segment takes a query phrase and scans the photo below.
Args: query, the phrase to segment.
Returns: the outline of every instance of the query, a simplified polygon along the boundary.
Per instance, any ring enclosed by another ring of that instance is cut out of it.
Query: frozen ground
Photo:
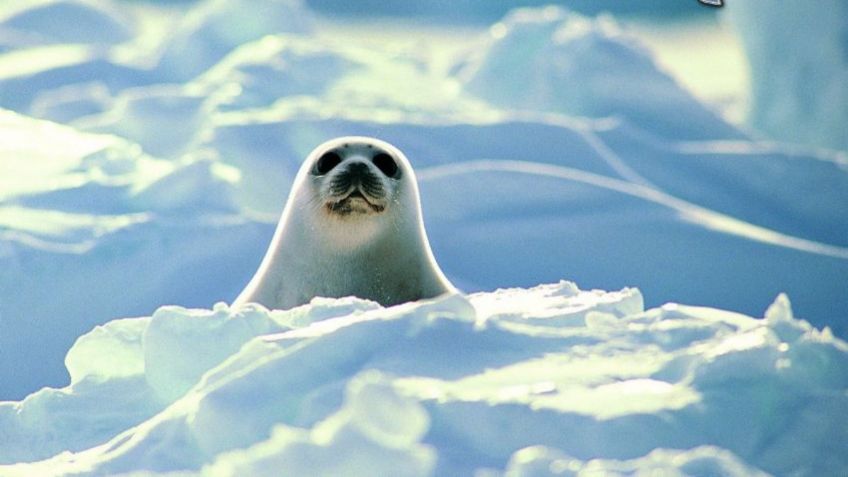
[[[846,153],[753,140],[666,72],[650,49],[607,18],[596,20],[554,8],[514,11],[489,28],[456,30],[422,27],[402,42],[348,37],[294,0],[266,1],[267,10],[232,1],[211,1],[189,6],[63,1],[0,3],[0,298],[0,399],[20,400],[0,404],[0,463],[48,461],[0,468],[0,475],[187,471],[236,476],[270,467],[327,464],[334,475],[363,469],[362,456],[376,474],[468,474],[481,467],[516,475],[544,475],[544,469],[677,469],[690,474],[771,472],[813,475],[845,467],[845,344],[829,334],[848,336],[848,196]],[[526,288],[382,310],[360,301],[321,302],[298,311],[230,310],[214,303],[232,301],[261,259],[299,163],[317,143],[348,133],[378,136],[404,149],[419,175],[426,226],[436,255],[449,278],[469,294],[508,286]],[[717,309],[758,316],[784,291],[804,322],[792,319],[782,298],[766,322]],[[560,279],[573,280],[586,289],[639,288],[617,293],[579,292]]]

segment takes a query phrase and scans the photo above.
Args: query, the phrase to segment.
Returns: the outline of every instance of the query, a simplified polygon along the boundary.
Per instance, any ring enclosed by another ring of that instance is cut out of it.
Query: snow
[[[491,44],[479,62],[468,67],[466,89],[496,105],[509,108],[559,112],[570,115],[594,117],[621,116],[627,121],[676,139],[739,139],[742,134],[700,103],[671,78],[659,70],[649,53],[634,45],[640,44],[635,38],[622,33],[613,20],[603,17],[596,20],[581,18],[563,8],[548,7],[541,9],[516,9],[490,28]]]
[[[469,475],[480,468],[512,475],[554,475],[556,471],[675,471],[683,475],[825,474],[848,466],[845,444],[848,403],[848,344],[793,317],[789,300],[780,295],[762,319],[719,310],[671,304],[644,311],[639,290],[583,291],[568,281],[524,289],[518,288],[447,297],[388,308],[357,299],[315,299],[311,304],[290,310],[269,311],[255,304],[233,309],[220,302],[212,310],[163,307],[151,317],[114,320],[79,338],[66,359],[73,381],[67,389],[44,389],[19,402],[0,403],[2,475],[109,475],[141,471],[141,475],[304,475]]]
[[[0,5],[0,400],[0,453],[0,475],[563,475],[653,472],[678,475],[834,474],[848,468],[846,457],[848,293],[848,180],[845,152],[763,141],[729,123],[680,83],[622,23],[610,16],[586,17],[560,7],[514,10],[471,38],[439,25],[354,26],[318,16],[334,2],[212,0],[190,3],[41,0]],[[354,298],[324,299],[290,310],[227,306],[252,276],[270,240],[295,173],[309,150],[328,138],[363,134],[388,140],[404,151],[416,168],[427,230],[436,258],[463,294],[388,308]],[[492,16],[497,7],[471,2],[456,6],[477,21]],[[817,77],[826,83],[840,75],[831,65]],[[433,19],[430,4],[404,6]],[[802,98],[796,90],[774,87],[784,96]],[[845,125],[833,114],[822,126]],[[381,34],[369,40],[361,34],[370,27]]]
[[[688,451],[675,451],[661,450],[655,451],[642,458],[626,461],[593,460],[587,463],[566,455],[559,451],[541,446],[532,446],[515,453],[508,466],[505,477],[544,477],[554,475],[630,475],[640,473],[671,476],[684,475],[706,476],[711,475],[745,475],[756,476],[767,475],[738,461],[733,455],[710,446],[704,446]]]
[[[124,18],[117,8],[112,8],[105,3],[98,3],[75,0],[57,0],[43,2],[0,16],[0,37],[12,43],[15,47],[55,43],[112,45],[132,39],[133,32],[128,19]]]
[[[848,116],[848,36],[848,5],[838,0],[830,0],[818,3],[813,9],[798,3],[775,7],[768,1],[756,0],[745,2],[728,2],[727,16],[738,32],[747,53],[751,72],[751,105],[747,120],[751,126],[768,138],[848,151],[848,137],[845,133]]]
[[[197,7],[193,8],[174,29],[171,37],[166,39],[157,66],[158,73],[173,81],[188,81],[213,66],[235,47],[270,34],[285,32],[308,34],[311,28],[309,12],[305,10],[300,0],[270,0],[257,4],[251,4],[246,9],[244,2],[235,2],[224,0],[203,0]]]
[[[418,18],[426,18],[432,21],[452,23],[489,23],[498,20],[512,8],[523,6],[544,6],[550,4],[560,4],[581,13],[597,14],[607,12],[639,17],[644,16],[683,18],[713,15],[712,9],[704,8],[696,3],[665,0],[656,2],[622,2],[617,0],[520,0],[511,2],[484,0],[455,0],[449,3],[451,8],[445,8],[446,3],[429,0],[384,1],[374,0],[362,0],[356,4],[338,0],[306,0],[307,5],[319,12],[330,15],[352,16],[361,15],[364,10],[375,16]]]

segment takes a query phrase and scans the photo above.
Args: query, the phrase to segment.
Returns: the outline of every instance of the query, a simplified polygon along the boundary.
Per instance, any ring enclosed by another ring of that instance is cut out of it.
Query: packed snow
[[[679,140],[702,139],[741,139],[744,135],[698,101],[672,78],[660,72],[649,52],[638,46],[640,42],[631,35],[625,35],[608,17],[593,21],[576,17],[562,8],[548,7],[537,10],[516,10],[490,28],[492,40],[481,61],[473,63],[463,75],[467,77],[466,89],[493,104],[516,110],[549,111],[575,116],[601,117],[616,116],[659,135]]]
[[[848,365],[848,292],[848,163],[846,152],[767,142],[727,121],[660,66],[650,48],[611,16],[587,17],[558,6],[515,10],[469,37],[438,30],[424,40],[370,42],[319,14],[338,7],[339,1],[274,0],[257,9],[249,0],[159,3],[70,0],[0,3],[0,401],[0,444],[0,475],[440,475],[523,476],[653,472],[686,475],[834,475],[848,469]],[[314,146],[341,134],[376,136],[401,148],[416,167],[428,236],[441,267],[463,294],[390,308],[353,298],[323,299],[293,310],[227,307],[260,264],[299,164]],[[494,9],[472,1],[461,4],[460,15],[489,20]],[[421,3],[421,18],[432,18],[431,6]],[[832,114],[827,125],[846,123]]]
[[[728,2],[728,13],[747,51],[751,70],[751,102],[748,120],[753,127],[766,137],[848,151],[848,86],[848,4],[839,0],[823,0],[812,5],[795,2],[777,4],[762,0]]]
[[[645,311],[639,290],[581,291],[570,281],[530,288],[458,295],[388,308],[357,299],[315,299],[311,304],[289,310],[270,311],[256,304],[233,309],[220,302],[212,310],[163,307],[151,317],[114,320],[79,338],[65,360],[73,382],[65,389],[44,389],[19,402],[0,403],[1,475],[174,475],[419,475],[558,475],[582,472],[679,472],[686,475],[833,475],[848,467],[848,394],[848,344],[793,317],[789,300],[781,294],[760,319],[714,309],[670,304]]]

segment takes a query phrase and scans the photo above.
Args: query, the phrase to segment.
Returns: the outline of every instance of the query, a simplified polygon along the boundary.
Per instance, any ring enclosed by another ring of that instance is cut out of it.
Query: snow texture
[[[771,138],[848,151],[848,135],[845,128],[848,123],[848,22],[848,4],[839,0],[826,0],[811,5],[793,2],[776,4],[761,0],[728,3],[728,16],[738,32],[747,51],[750,64],[752,96],[748,120],[752,127]]]
[[[20,402],[0,403],[0,476],[99,475],[223,475],[468,475],[484,469],[491,475],[522,476],[654,472],[672,475],[836,475],[848,468],[848,344],[794,317],[786,295],[779,296],[761,319],[713,309],[670,304],[645,311],[639,290],[583,291],[569,281],[530,288],[451,296],[387,308],[357,299],[316,299],[308,305],[285,311],[269,311],[255,304],[233,309],[220,302],[211,310],[164,307],[151,317],[114,320],[81,337],[65,359],[73,382],[65,389],[43,389]]]
[[[341,0],[306,0],[307,5],[321,13],[346,16],[357,16],[369,11],[369,15],[380,16],[414,18],[426,18],[432,21],[460,23],[483,23],[495,21],[512,9],[521,6],[544,6],[550,4],[560,4],[581,13],[596,14],[607,12],[638,16],[686,18],[696,16],[708,16],[715,13],[699,5],[696,0],[692,2],[673,0],[655,0],[648,2],[635,2],[614,0],[451,0],[449,9],[446,2],[429,0],[359,0],[356,4]]]
[[[848,207],[848,158],[842,152],[761,142],[727,123],[659,67],[648,50],[609,17],[588,18],[559,7],[514,10],[477,37],[446,49],[444,39],[398,47],[328,35],[323,20],[298,1],[253,2],[210,0],[173,5],[133,2],[57,0],[3,3],[0,14],[0,400],[0,446],[0,476],[99,475],[568,475],[662,473],[685,475],[837,475],[846,471],[846,344],[838,338],[848,335]],[[263,257],[299,164],[316,144],[339,135],[371,135],[390,141],[407,154],[417,171],[427,232],[441,267],[465,294],[387,309],[353,298],[321,300],[294,310],[228,307]],[[846,123],[833,114],[822,126]]]
[[[74,44],[111,45],[130,40],[133,36],[133,30],[129,21],[120,14],[119,9],[110,7],[103,3],[97,3],[80,0],[56,0],[47,2],[40,2],[30,7],[12,11],[0,16],[0,39],[8,47],[14,47],[56,44]]]
[[[576,18],[564,8],[548,7],[542,9],[516,10],[490,28],[492,40],[481,62],[470,67],[466,88],[495,105],[514,109],[557,112],[575,116],[601,117],[617,116],[670,138],[681,139],[739,139],[743,135],[702,105],[672,79],[659,71],[649,53],[638,47],[638,40],[624,34],[609,17],[593,20]]]
[[[232,2],[209,1],[193,6],[184,16],[151,15],[165,22],[157,41],[149,41],[150,10],[124,9],[119,17],[110,3],[79,3],[74,11],[97,12],[100,22],[124,25],[138,36],[106,50],[76,43],[17,48],[1,56],[0,105],[17,112],[2,112],[4,153],[0,171],[0,396],[20,398],[46,384],[63,385],[68,379],[61,360],[75,338],[95,325],[119,316],[140,316],[166,303],[205,307],[234,298],[260,261],[300,161],[316,144],[337,135],[360,134],[385,138],[405,151],[418,171],[426,223],[435,254],[452,280],[468,292],[571,278],[588,287],[612,288],[638,284],[652,307],[670,300],[705,304],[755,315],[781,291],[790,294],[801,316],[845,336],[848,310],[848,208],[848,178],[844,154],[804,150],[752,141],[718,118],[655,65],[650,55],[609,19],[589,19],[556,7],[514,11],[461,51],[454,68],[437,68],[438,50],[375,48],[313,34],[315,18],[296,1],[281,2],[273,15]],[[39,5],[9,14],[49,33],[66,24],[52,24],[52,7]],[[195,65],[172,56],[189,51],[177,41],[205,50]],[[244,25],[235,37],[225,24],[232,18]]]

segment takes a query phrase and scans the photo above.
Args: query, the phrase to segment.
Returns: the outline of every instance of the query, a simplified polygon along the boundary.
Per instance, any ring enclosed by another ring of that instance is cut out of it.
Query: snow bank
[[[181,86],[171,85],[127,89],[116,96],[109,109],[101,114],[80,119],[75,125],[81,129],[94,132],[115,134],[137,143],[146,151],[159,157],[176,158],[197,149],[197,136],[203,132],[210,110],[206,103],[206,96]]]
[[[309,40],[293,35],[275,35],[241,45],[197,80],[208,87],[218,89],[223,96],[219,107],[224,110],[250,109],[271,106],[275,100],[289,96],[321,96],[342,77],[350,73],[355,66],[364,67],[345,57],[344,52],[333,49],[314,40]]]
[[[685,2],[670,0],[647,2],[623,2],[619,0],[522,0],[518,1],[478,0],[453,0],[448,9],[443,3],[423,0],[388,1],[374,0],[361,0],[355,4],[338,0],[306,0],[307,5],[323,14],[333,16],[362,16],[366,11],[368,16],[397,16],[405,18],[428,18],[441,22],[467,22],[487,24],[500,18],[511,9],[521,6],[542,6],[552,4],[559,4],[583,13],[592,14],[607,12],[630,15],[641,15],[652,18],[673,17],[688,17],[714,13],[695,2]]]
[[[157,68],[158,73],[168,80],[178,82],[187,81],[211,67],[239,45],[261,38],[266,35],[286,32],[308,34],[312,28],[310,14],[304,9],[300,0],[269,0],[258,4],[247,0],[234,1],[228,0],[204,0],[200,5],[192,9],[182,22],[174,30],[171,37],[166,40]]]
[[[269,311],[253,304],[236,310],[219,303],[212,311],[165,307],[149,318],[114,320],[79,339],[66,358],[73,382],[67,389],[45,389],[20,402],[0,403],[0,474],[5,475],[101,475],[145,471],[140,475],[297,475],[308,473],[343,475],[470,475],[481,468],[516,476],[551,475],[566,471],[676,471],[692,475],[818,475],[847,469],[848,344],[793,317],[787,297],[780,296],[761,319],[713,309],[670,304],[643,311],[641,293],[633,288],[616,292],[582,291],[569,281],[527,289],[512,289],[412,303],[386,309],[360,299],[318,300],[288,311]]]
[[[107,53],[75,45],[56,45],[37,49],[27,49],[11,52],[6,61],[13,64],[0,75],[0,107],[28,114],[54,108],[55,103],[63,103],[67,105],[58,115],[46,117],[59,118],[72,117],[81,114],[101,112],[109,103],[103,92],[112,96],[125,89],[153,81],[149,72],[136,66],[113,61]],[[65,112],[72,108],[83,109],[78,112]]]
[[[764,476],[768,474],[746,465],[731,453],[711,446],[703,446],[687,451],[668,450],[664,449],[655,451],[642,458],[625,461],[598,459],[585,462],[567,455],[560,451],[543,446],[531,446],[516,452],[511,459],[504,475],[508,477],[546,477],[554,475],[670,475],[705,476]]]
[[[134,34],[130,20],[121,15],[118,8],[107,2],[97,2],[74,0],[55,0],[44,2],[19,2],[31,4],[23,8],[17,5],[18,10],[6,15],[1,15],[0,26],[0,39],[11,47],[33,46],[43,44],[55,44],[59,43],[111,45],[129,40]]]
[[[848,200],[845,156],[754,142],[718,120],[656,66],[650,54],[605,20],[590,20],[560,9],[519,10],[494,26],[483,42],[473,38],[451,50],[473,52],[462,60],[479,68],[460,78],[436,41],[397,46],[361,43],[327,34],[299,1],[270,2],[268,11],[239,2],[183,3],[184,17],[157,5],[133,6],[115,17],[106,3],[90,6],[105,29],[112,18],[134,37],[120,43],[20,44],[0,55],[0,105],[17,112],[0,116],[0,397],[20,399],[44,385],[61,386],[69,381],[61,360],[78,335],[117,316],[144,316],[163,304],[204,307],[234,298],[260,262],[300,162],[315,145],[333,136],[359,134],[381,137],[404,149],[419,175],[426,223],[435,254],[453,282],[468,292],[570,279],[603,290],[638,284],[649,307],[676,300],[757,314],[779,293],[788,291],[800,316],[845,337],[848,312],[848,211],[835,206]],[[49,14],[30,4],[4,16]],[[506,80],[519,67],[531,87]]]
[[[138,146],[115,136],[88,134],[55,124],[3,111],[0,115],[3,159],[0,163],[0,267],[0,389],[4,398],[24,394],[46,384],[61,385],[68,380],[60,362],[75,338],[88,329],[115,316],[144,314],[150,309],[169,302],[182,302],[192,296],[200,306],[210,293],[226,300],[242,286],[216,282],[214,269],[242,275],[238,280],[246,280],[254,267],[239,250],[265,248],[272,227],[238,215],[231,189],[238,172],[204,156],[193,155],[176,162],[148,157]],[[222,260],[206,255],[213,250],[232,258]]]
[[[490,28],[491,44],[480,59],[464,73],[467,90],[494,104],[514,109],[552,111],[578,116],[601,117],[613,115],[620,116],[641,129],[667,138],[682,139],[719,139],[742,138],[741,133],[699,102],[670,76],[659,70],[649,52],[639,47],[636,39],[622,33],[610,17],[591,20],[556,6],[540,9],[516,9]]]
[[[819,2],[814,6],[795,3],[775,5],[769,1],[755,0],[743,2],[728,2],[728,15],[742,40],[750,64],[752,98],[748,121],[753,127],[771,138],[848,151],[848,136],[845,132],[848,121],[848,47],[848,5],[838,0]]]

